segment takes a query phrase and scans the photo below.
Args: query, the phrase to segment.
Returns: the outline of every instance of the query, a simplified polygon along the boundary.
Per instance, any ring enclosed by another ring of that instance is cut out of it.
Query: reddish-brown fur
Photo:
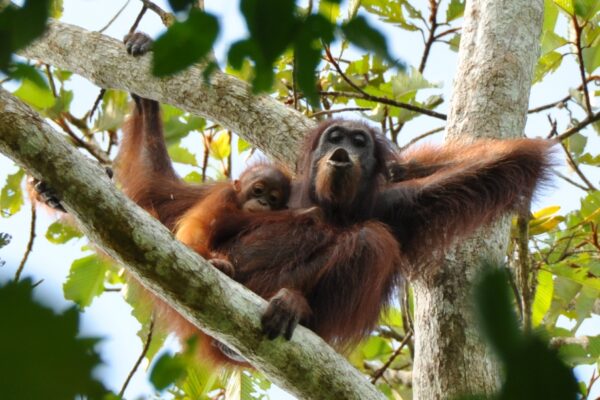
[[[542,140],[484,141],[473,144],[453,143],[441,148],[425,147],[398,156],[386,140],[365,124],[334,119],[320,126],[307,136],[298,169],[299,177],[295,184],[296,192],[291,203],[294,208],[316,207],[317,213],[292,211],[245,213],[208,198],[213,194],[218,197],[215,187],[189,189],[176,179],[164,150],[154,140],[136,145],[137,151],[123,150],[123,160],[129,160],[129,172],[120,173],[124,188],[140,204],[153,211],[157,217],[172,229],[186,209],[204,204],[211,209],[202,214],[211,219],[210,228],[201,230],[205,247],[228,258],[235,268],[235,279],[271,302],[263,318],[263,326],[270,338],[281,334],[289,337],[298,320],[338,348],[344,348],[361,339],[371,331],[401,277],[414,278],[432,269],[424,266],[454,242],[503,213],[515,209],[530,199],[538,182],[544,179],[548,170],[548,154],[551,143]],[[143,135],[162,139],[158,114],[152,107],[143,106],[130,123]],[[407,176],[399,182],[389,183],[387,165],[391,162],[419,164],[421,173]],[[337,156],[336,143],[328,142],[327,135],[341,130],[348,156]],[[367,138],[368,145],[352,143],[356,135]],[[187,200],[190,193],[196,194],[196,201]]]

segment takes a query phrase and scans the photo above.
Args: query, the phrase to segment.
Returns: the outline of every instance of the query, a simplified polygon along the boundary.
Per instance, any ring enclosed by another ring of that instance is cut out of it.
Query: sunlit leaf
[[[557,70],[562,63],[563,57],[559,52],[553,51],[541,56],[535,69],[534,76],[534,83],[540,82],[546,75]]]
[[[187,149],[182,147],[178,144],[170,146],[169,145],[168,152],[171,158],[174,162],[186,164],[194,166],[198,165],[197,161],[196,156]]]
[[[448,6],[446,14],[446,21],[449,22],[461,17],[463,16],[465,5],[465,0],[451,0]]]
[[[543,320],[551,305],[554,287],[553,277],[551,273],[542,270],[537,273],[537,283],[536,290],[532,306],[532,322],[533,326],[538,326]]]
[[[210,145],[210,155],[217,160],[221,161],[226,159],[231,154],[230,136],[227,131],[223,131],[215,137],[212,141]]]
[[[25,175],[24,170],[20,169],[18,171],[7,176],[5,185],[0,192],[0,214],[4,217],[8,217],[13,215],[20,211],[21,208],[24,203],[22,187],[23,176]]]
[[[94,123],[94,129],[97,131],[114,131],[122,126],[126,115],[129,111],[128,96],[126,92],[112,89],[108,89],[104,94],[100,109],[97,113],[97,117]]]
[[[48,241],[55,244],[62,244],[66,243],[72,239],[79,238],[83,236],[81,232],[71,224],[63,223],[60,221],[56,221],[50,225],[47,230],[45,236]]]
[[[555,5],[556,4],[564,11],[569,15],[574,15],[575,13],[575,9],[574,0],[554,0]]]
[[[42,87],[25,78],[22,82],[20,86],[13,94],[31,106],[38,110],[43,110],[51,107],[55,104],[55,99],[48,86]]]
[[[69,275],[66,282],[63,285],[64,294],[66,299],[74,301],[79,307],[84,308],[90,305],[95,297],[101,295],[104,291],[104,279],[109,267],[111,263],[100,258],[100,256],[94,254],[76,260],[72,263]]]

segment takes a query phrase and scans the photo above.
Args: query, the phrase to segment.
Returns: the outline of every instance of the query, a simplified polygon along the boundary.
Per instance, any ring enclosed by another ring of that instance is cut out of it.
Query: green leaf
[[[21,7],[17,7],[12,4],[0,11],[0,70],[5,70],[8,66],[14,52],[26,46],[44,32],[49,14],[50,0],[26,0]]]
[[[564,57],[558,52],[552,51],[541,56],[536,67],[534,74],[534,83],[541,82],[545,76],[549,73],[556,71],[561,64]]]
[[[555,5],[556,4],[564,11],[569,15],[572,16],[575,14],[575,8],[574,1],[572,0],[554,0]]]
[[[72,239],[76,238],[80,238],[84,235],[75,227],[70,224],[65,224],[60,221],[56,221],[49,226],[46,232],[45,236],[48,241],[55,244],[62,244],[66,243]]]
[[[465,7],[465,0],[451,0],[448,6],[446,14],[446,22],[449,22],[454,20],[463,16]]]
[[[575,14],[585,20],[588,20],[595,16],[595,15],[600,9],[600,3],[596,0],[574,0]]]
[[[180,355],[172,355],[165,353],[155,363],[150,374],[150,381],[157,390],[162,391],[186,376],[187,363],[185,361]]]
[[[20,80],[18,81],[28,80],[40,88],[45,89],[49,91],[49,86],[43,74],[36,68],[34,66],[23,63],[14,63],[8,71],[8,75],[13,79]]]
[[[157,307],[157,299],[139,283],[133,278],[126,274],[127,282],[125,286],[124,295],[125,300],[131,307],[131,314],[141,325],[140,329],[136,334],[144,344],[147,339],[151,320]],[[165,329],[164,324],[155,323],[152,336],[152,340],[146,353],[146,359],[151,361],[160,350],[170,332]]]
[[[182,70],[205,57],[210,51],[219,31],[219,27],[217,18],[196,8],[191,9],[187,20],[180,22],[176,22],[162,35],[156,40],[153,46],[153,62],[152,73],[159,77],[173,74]]]
[[[100,399],[108,391],[94,376],[94,371],[101,363],[100,357],[94,348],[100,340],[93,338],[79,338],[79,313],[73,308],[58,314],[34,300],[32,282],[27,279],[16,283],[12,282],[0,287],[0,320],[2,324],[0,331],[0,353],[2,357],[0,364],[0,385],[2,389],[2,399],[70,399],[81,398]]]
[[[0,192],[0,212],[3,217],[9,217],[19,212],[24,203],[22,187],[21,186],[24,175],[25,175],[24,170],[20,169],[15,173],[7,176],[5,185]]]
[[[196,156],[187,149],[182,147],[178,144],[170,146],[169,145],[168,152],[173,162],[176,162],[196,166],[198,165],[197,161]]]
[[[231,154],[230,136],[227,131],[223,131],[213,139],[210,144],[210,155],[214,158],[219,161],[225,160]]]
[[[554,30],[558,16],[559,10],[554,1],[552,0],[544,0],[544,19],[542,33],[545,34],[548,32],[554,32]]]
[[[238,148],[237,147],[238,153],[239,154],[240,154],[252,148],[251,144],[244,140],[243,138],[239,137],[238,136],[238,140],[237,144]]]
[[[538,272],[537,280],[538,280],[532,308],[532,323],[535,328],[542,323],[544,317],[550,308],[553,296],[554,286],[553,277],[551,273],[542,270]]]
[[[202,179],[202,175],[199,173],[195,171],[192,171],[183,178],[184,181],[188,183],[199,184],[203,183]]]
[[[60,19],[63,13],[63,0],[53,0],[51,1],[50,10],[50,17],[54,18],[55,19]]]
[[[41,111],[52,107],[55,103],[55,99],[48,86],[41,87],[29,79],[25,79],[17,90],[13,94],[37,110]]]
[[[339,2],[329,1],[319,1],[319,13],[324,16],[327,20],[333,24],[335,24],[336,20],[340,15],[340,6]]]
[[[365,50],[372,51],[381,57],[395,64],[396,62],[391,56],[388,51],[386,39],[380,32],[370,26],[364,17],[359,16],[343,24],[341,28],[346,38],[352,43]]]
[[[542,46],[541,53],[544,54],[555,50],[569,43],[568,40],[558,35],[552,31],[548,31],[543,34],[542,42]]]
[[[100,295],[104,292],[104,280],[111,263],[100,258],[100,256],[95,254],[75,260],[72,264],[69,275],[66,282],[63,285],[64,294],[66,299],[74,301],[80,308],[84,308],[90,305],[94,298]]]
[[[195,0],[168,0],[169,4],[173,10],[177,12],[189,9],[193,6]]]

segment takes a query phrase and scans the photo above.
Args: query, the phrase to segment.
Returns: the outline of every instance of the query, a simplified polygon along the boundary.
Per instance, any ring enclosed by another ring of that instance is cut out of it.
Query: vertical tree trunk
[[[543,0],[467,0],[459,54],[459,63],[446,133],[447,140],[459,137],[487,137],[512,138],[521,136],[524,128],[533,72],[538,56],[544,4]],[[471,289],[481,267],[481,258],[501,259],[505,256],[510,218],[506,217],[492,227],[486,228],[446,257],[444,265],[438,272],[413,283],[415,299],[415,331],[414,400],[449,399],[461,394],[491,394],[497,389],[500,376],[497,362],[482,340],[473,315]]]

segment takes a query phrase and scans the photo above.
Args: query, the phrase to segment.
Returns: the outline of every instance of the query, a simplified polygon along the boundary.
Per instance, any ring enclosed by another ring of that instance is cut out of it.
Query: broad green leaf
[[[52,0],[51,2],[50,13],[50,17],[54,18],[55,19],[60,19],[63,13],[63,0]]]
[[[51,107],[55,104],[55,99],[49,87],[41,87],[35,83],[27,79],[22,81],[20,86],[13,94],[37,110],[43,110]]]
[[[0,11],[0,46],[0,70],[6,69],[11,61],[12,53],[19,49],[24,47],[43,33],[45,29],[50,10],[50,0],[25,0],[21,7],[15,7],[12,3]]]
[[[209,365],[204,365],[195,359],[188,362],[187,375],[183,383],[179,383],[178,387],[182,389],[185,394],[191,399],[209,399],[208,395],[211,391],[222,388],[224,386],[220,378],[221,374],[220,371]]]
[[[132,278],[128,276],[124,292],[124,297],[127,303],[132,307],[131,314],[141,325],[140,329],[137,333],[137,335],[143,343],[147,340],[150,324],[154,311],[157,307],[157,300],[153,295]],[[152,341],[146,354],[146,357],[150,362],[160,350],[170,332],[166,331],[161,323],[155,321],[152,337]]]
[[[194,5],[195,0],[168,0],[169,4],[173,10],[177,12],[182,11],[188,9]]]
[[[102,361],[95,348],[100,339],[95,338],[82,338],[79,332],[79,314],[73,307],[59,314],[34,299],[32,281],[28,279],[16,283],[11,282],[0,288],[0,320],[2,324],[0,331],[0,353],[2,357],[0,364],[0,380],[2,384],[2,398],[7,399],[101,399],[109,391],[94,377]]]
[[[587,143],[587,137],[580,133],[576,133],[568,138],[566,144],[569,151],[576,156],[582,154],[584,150]]]
[[[40,88],[46,90],[50,90],[48,83],[45,77],[40,70],[31,65],[23,63],[14,63],[9,70],[8,73],[11,78],[21,81],[28,80]]]
[[[231,154],[230,136],[227,131],[222,131],[211,141],[210,146],[210,155],[218,161],[222,161],[226,159]]]
[[[55,244],[62,244],[66,243],[72,239],[79,238],[83,236],[81,232],[75,227],[70,224],[59,221],[56,221],[50,225],[47,230],[45,236],[48,241]]]
[[[465,5],[465,0],[451,0],[448,6],[446,13],[446,22],[449,22],[461,17],[463,16]]]
[[[567,279],[579,286],[578,290],[583,287],[600,291],[600,278],[593,277],[588,275],[588,269],[582,265],[580,266],[574,263],[568,262],[570,263],[561,263],[550,265],[548,266],[548,270],[557,276]],[[575,288],[571,288],[571,290],[575,290]]]
[[[461,38],[461,35],[457,33],[449,40],[449,47],[452,51],[457,52],[459,51],[460,42]]]
[[[9,217],[19,212],[24,203],[22,187],[21,185],[25,174],[23,169],[19,169],[18,171],[7,176],[5,185],[0,192],[0,212],[3,217]]]
[[[182,147],[178,144],[170,146],[169,145],[168,152],[171,158],[174,162],[186,164],[194,166],[198,165],[197,161],[196,156],[187,149]]]
[[[568,40],[558,35],[552,31],[548,31],[543,34],[542,42],[542,46],[541,53],[544,54],[555,50],[569,43]]]
[[[90,305],[94,298],[100,295],[104,292],[104,282],[106,274],[111,263],[105,260],[101,259],[99,255],[94,254],[76,260],[72,263],[69,275],[66,282],[63,285],[64,294],[66,299],[74,301],[80,308],[84,308]]]
[[[585,69],[589,74],[593,74],[596,69],[600,67],[600,15],[595,18],[596,23],[590,21],[584,30],[582,44],[584,47],[582,52]]]
[[[377,336],[372,336],[367,339],[365,343],[362,347],[362,353],[366,359],[371,359],[378,358],[384,355],[389,355],[393,349],[391,347],[389,341]]]
[[[56,98],[54,105],[50,108],[46,110],[46,115],[50,118],[59,117],[62,113],[70,111],[69,110],[74,96],[73,91],[64,89],[62,86]]]
[[[559,206],[553,205],[555,206],[550,206],[546,207],[534,212],[533,215],[533,220],[554,215],[555,214],[559,211],[560,211],[561,207]]]
[[[159,357],[159,358],[154,365],[150,374],[150,381],[157,390],[162,391],[186,376],[187,363],[185,361],[180,355],[171,355],[166,353]]]
[[[544,0],[544,19],[542,33],[545,34],[548,32],[554,32],[554,30],[558,16],[559,10],[556,4],[553,0]]]
[[[329,21],[334,24],[340,15],[340,7],[339,3],[323,1],[319,1],[319,13],[323,15]]]
[[[168,30],[156,40],[153,46],[153,62],[152,73],[156,76],[164,76],[173,74],[182,70],[194,63],[199,61],[205,57],[211,49],[219,31],[219,27],[217,18],[196,8],[191,9],[187,20],[180,22],[176,22],[170,26]]]
[[[252,148],[251,144],[246,141],[240,137],[238,137],[238,143],[237,141],[238,149],[238,154],[240,154],[247,150],[251,149]]]
[[[556,71],[561,64],[564,57],[558,52],[552,51],[541,56],[536,67],[534,74],[534,83],[542,81],[545,76],[549,73]]]
[[[413,23],[408,21],[405,15],[405,9],[410,17],[419,19],[420,13],[412,7],[408,1],[402,0],[361,0],[361,6],[370,13],[378,16],[383,22],[394,24],[405,30],[412,31],[417,31],[419,28]]]
[[[383,58],[395,64],[398,63],[391,56],[388,51],[387,43],[385,37],[378,31],[369,25],[366,19],[361,16],[359,16],[341,25],[341,28],[347,40],[364,50],[371,51]]]
[[[560,210],[560,206],[551,206],[540,210],[534,213],[532,218],[529,223],[529,231],[530,235],[536,235],[547,232],[555,228],[559,223],[564,221],[564,217],[558,215],[554,215]]]
[[[537,274],[537,283],[536,290],[532,306],[532,325],[535,327],[541,324],[546,314],[550,308],[552,301],[554,286],[552,273],[542,270]]]
[[[202,175],[199,173],[195,171],[192,171],[183,178],[184,181],[190,183],[197,184],[201,184],[202,182]]]
[[[555,5],[556,4],[569,15],[571,15],[571,16],[575,14],[575,8],[574,1],[572,0],[554,0]]]
[[[595,16],[600,9],[600,3],[596,0],[574,0],[574,4],[575,14],[579,17],[583,18],[584,20],[588,20]]]
[[[416,69],[412,68],[410,73],[399,73],[391,78],[392,87],[392,91],[394,98],[399,100],[406,95],[414,95],[418,90],[428,88],[437,88],[441,86],[440,84],[431,83],[424,78]]]

